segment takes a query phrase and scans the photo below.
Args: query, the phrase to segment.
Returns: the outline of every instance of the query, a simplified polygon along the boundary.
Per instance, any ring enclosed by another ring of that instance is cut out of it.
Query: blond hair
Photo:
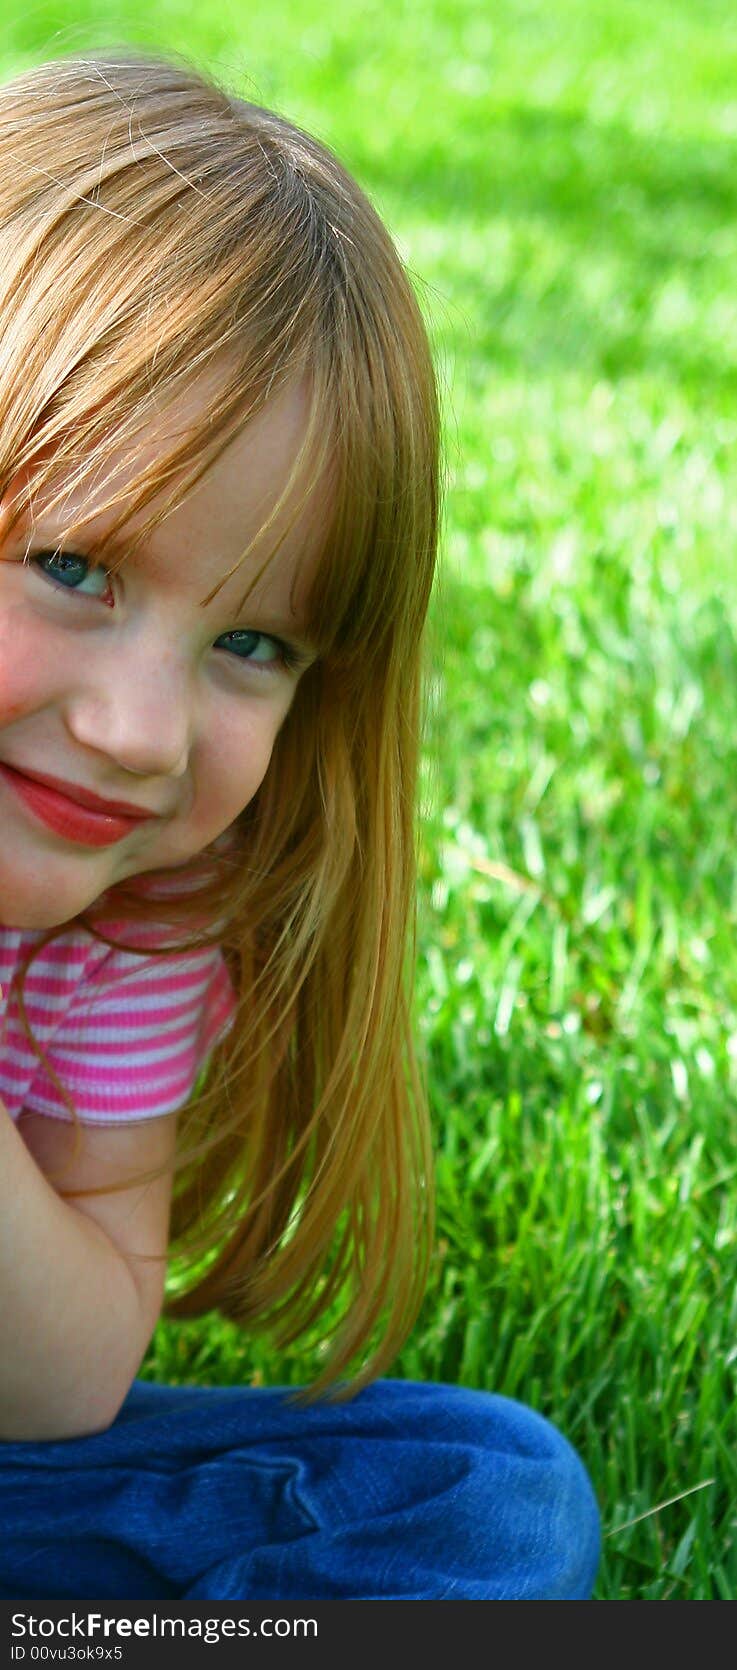
[[[307,371],[312,400],[305,441],[287,487],[298,515],[309,484],[329,469],[331,487],[317,575],[308,599],[307,622],[321,653],[300,681],[261,786],[235,824],[236,855],[203,854],[195,895],[165,902],[178,947],[220,945],[237,993],[236,1019],[179,1118],[169,1251],[185,1268],[184,1290],[164,1302],[163,1317],[188,1318],[216,1309],[237,1323],[272,1331],[280,1349],[296,1340],[350,1284],[343,1322],[322,1373],[293,1400],[309,1403],[325,1392],[383,1323],[380,1347],[334,1401],[343,1401],[386,1369],[417,1318],[427,1278],[436,1218],[426,1074],[412,1036],[417,857],[415,819],[424,714],[428,608],[435,571],[439,497],[437,386],[421,311],[391,239],[364,194],[329,150],[282,117],[234,96],[179,55],[162,57],[127,48],[43,64],[0,87],[0,492],[26,466],[30,484],[17,516],[59,470],[74,489],[102,475],[112,439],[137,471],[133,493],[109,537],[191,465],[166,506],[192,486],[277,387]],[[230,373],[197,430],[145,472],[140,469],[141,430],[224,355]],[[104,922],[111,912],[129,924],[162,921],[162,909],[131,876],[74,918],[105,943]],[[129,550],[138,549],[165,512],[147,520]],[[63,931],[65,924],[46,932],[22,965]]]

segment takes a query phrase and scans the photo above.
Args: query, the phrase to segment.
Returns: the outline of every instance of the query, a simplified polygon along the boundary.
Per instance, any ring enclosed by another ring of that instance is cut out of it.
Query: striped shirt
[[[72,926],[33,958],[24,981],[25,1008],[31,1029],[72,1101],[82,1123],[105,1126],[135,1123],[176,1110],[185,1104],[211,1051],[232,1025],[236,1008],[234,988],[221,951],[217,947],[152,956],[102,944],[82,928]],[[71,1122],[70,1112],[23,1031],[13,979],[22,956],[44,931],[0,927],[0,1096],[13,1120],[25,1109]],[[152,924],[130,925],[105,918],[104,930],[113,939],[120,927],[138,945],[172,944],[173,930]],[[158,882],[156,895],[187,890],[187,881]],[[182,937],[192,937],[192,928],[181,928]]]

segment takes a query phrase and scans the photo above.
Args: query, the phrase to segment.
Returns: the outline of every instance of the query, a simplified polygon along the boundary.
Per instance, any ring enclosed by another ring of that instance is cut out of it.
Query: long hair
[[[120,881],[74,919],[104,943],[107,918],[132,926],[168,922],[179,937],[153,955],[218,943],[235,986],[238,1012],[178,1119],[170,1249],[185,1276],[161,1314],[178,1320],[215,1310],[288,1346],[345,1294],[342,1323],[322,1373],[292,1401],[314,1402],[383,1326],[379,1348],[332,1401],[343,1401],[386,1369],[416,1320],[426,1284],[436,1219],[426,1066],[417,1055],[411,1021],[416,941],[416,811],[429,658],[426,620],[436,566],[440,478],[437,386],[421,310],[392,241],[369,201],[330,151],[284,118],[235,96],[179,55],[167,58],[126,48],[42,64],[0,88],[0,493],[25,468],[28,482],[13,522],[59,471],[73,489],[103,479],[111,444],[123,448],[135,485],[108,538],[175,480],[180,485],[125,550],[135,551],[278,387],[306,373],[311,393],[306,436],[283,496],[298,517],[310,484],[329,474],[317,574],[308,599],[307,622],[320,654],[301,679],[260,788],[231,829],[236,842],[191,864],[196,888],[184,897],[154,898],[164,870]],[[166,456],[142,471],[139,442],[163,408],[192,386],[192,376],[223,364],[229,370],[206,414]],[[18,1002],[30,1036],[22,992],[28,962],[69,923],[46,932],[24,961]],[[88,518],[65,523],[66,538]]]

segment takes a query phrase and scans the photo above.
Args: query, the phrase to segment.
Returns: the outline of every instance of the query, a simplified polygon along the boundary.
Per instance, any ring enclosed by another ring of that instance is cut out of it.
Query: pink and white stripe
[[[222,954],[218,947],[151,957],[103,945],[78,927],[72,927],[36,956],[25,977],[25,1003],[31,1027],[85,1124],[112,1125],[142,1121],[174,1110],[184,1104],[210,1051],[232,1024],[236,1008],[235,992]],[[43,936],[40,930],[0,928],[0,1095],[14,1120],[24,1108],[69,1121],[69,1114],[55,1086],[24,1037],[13,980],[23,953]],[[167,929],[129,929],[130,937],[140,943],[172,943],[172,926]]]

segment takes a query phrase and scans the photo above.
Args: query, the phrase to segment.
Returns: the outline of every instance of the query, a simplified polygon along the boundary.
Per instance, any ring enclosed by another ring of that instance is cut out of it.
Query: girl
[[[187,63],[126,50],[45,65],[0,88],[0,802],[0,938],[4,1025],[0,1063],[0,1591],[5,1598],[587,1598],[600,1547],[596,1503],[580,1460],[544,1418],[485,1391],[380,1378],[407,1336],[421,1304],[434,1232],[429,1118],[409,1025],[414,938],[414,811],[421,733],[424,630],[434,572],[438,510],[438,415],[428,343],[411,287],[377,214],[331,153],[283,119],[234,97]],[[345,1317],[321,1374],[309,1389],[168,1387],[135,1379],[158,1318],[220,1313],[289,1344],[322,1316],[348,1283]],[[384,1336],[354,1380],[335,1385],[384,1317]],[[163,1303],[167,1251],[184,1261],[185,1287]]]

